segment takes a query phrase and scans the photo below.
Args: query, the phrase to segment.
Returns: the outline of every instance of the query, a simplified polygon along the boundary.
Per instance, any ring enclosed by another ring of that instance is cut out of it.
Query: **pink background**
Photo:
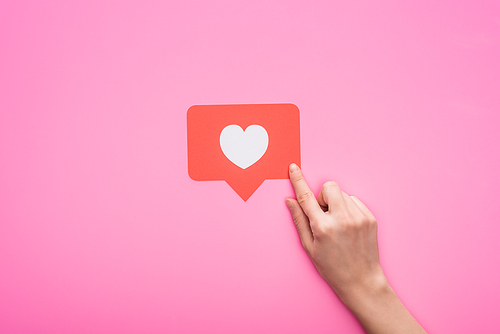
[[[287,180],[267,180],[246,203],[224,182],[195,182],[187,174],[186,111],[193,104],[290,102],[301,110],[302,167],[315,192],[327,180],[336,180],[347,193],[359,196],[378,218],[382,266],[398,295],[428,331],[436,333],[499,333],[500,261],[499,238],[500,152],[500,6],[497,1],[325,1],[321,2],[221,1],[109,1],[0,1],[0,332],[5,333],[286,333],[361,333],[362,328],[315,271],[302,248],[283,199],[293,193]]]

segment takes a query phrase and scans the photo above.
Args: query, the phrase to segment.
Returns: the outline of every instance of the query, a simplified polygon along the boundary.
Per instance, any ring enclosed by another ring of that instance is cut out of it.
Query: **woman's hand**
[[[368,208],[358,198],[345,194],[335,182],[328,182],[324,184],[317,200],[305,181],[302,173],[296,164],[290,164],[290,178],[298,200],[287,198],[286,202],[298,231],[303,247],[313,262],[318,271],[333,289],[345,305],[352,311],[368,332],[373,333],[426,333],[405,308],[389,285],[380,265],[377,237],[377,221]]]

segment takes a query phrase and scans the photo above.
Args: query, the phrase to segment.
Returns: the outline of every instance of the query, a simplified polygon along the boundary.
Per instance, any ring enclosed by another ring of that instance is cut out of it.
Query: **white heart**
[[[257,162],[266,152],[268,145],[268,135],[266,129],[259,125],[251,125],[247,127],[245,131],[239,126],[234,124],[225,127],[220,134],[220,145],[224,154],[229,160],[240,168],[245,169]]]

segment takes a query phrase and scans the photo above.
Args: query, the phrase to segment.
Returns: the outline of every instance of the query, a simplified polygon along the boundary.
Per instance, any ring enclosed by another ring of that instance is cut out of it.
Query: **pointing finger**
[[[318,203],[315,197],[309,188],[299,167],[295,164],[291,164],[289,167],[289,173],[292,184],[295,191],[298,203],[304,212],[310,219],[312,218],[319,217],[323,212]]]

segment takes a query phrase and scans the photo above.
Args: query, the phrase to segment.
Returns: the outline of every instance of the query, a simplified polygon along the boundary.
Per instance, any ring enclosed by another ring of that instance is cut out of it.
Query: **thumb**
[[[286,200],[286,204],[291,213],[292,217],[297,229],[303,247],[308,253],[313,241],[313,236],[308,218],[297,201],[297,200],[289,198]]]

